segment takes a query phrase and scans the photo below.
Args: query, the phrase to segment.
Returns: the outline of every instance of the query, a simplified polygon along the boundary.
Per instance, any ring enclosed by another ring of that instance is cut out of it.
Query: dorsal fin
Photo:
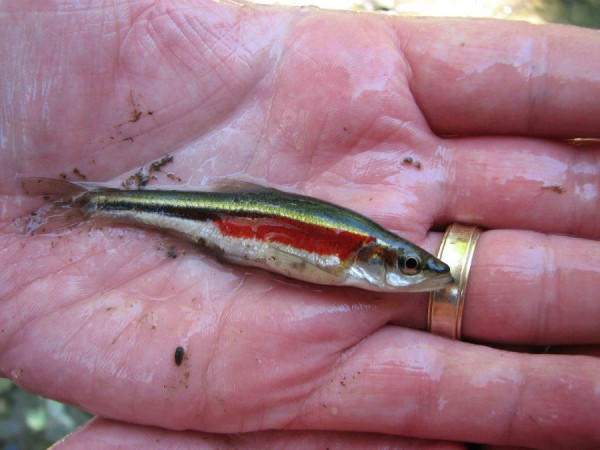
[[[278,189],[270,187],[263,186],[252,181],[241,179],[223,178],[214,182],[212,190],[215,192],[231,193],[244,192],[258,192],[262,191],[269,192],[280,192]]]
[[[20,177],[21,186],[27,195],[43,195],[68,197],[87,191],[88,189],[80,184],[63,180],[54,179],[39,177]]]

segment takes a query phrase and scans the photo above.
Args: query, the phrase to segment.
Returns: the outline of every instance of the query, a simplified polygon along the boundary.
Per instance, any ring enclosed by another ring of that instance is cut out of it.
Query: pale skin
[[[500,446],[587,448],[600,447],[600,242],[600,145],[592,140],[573,144],[564,138],[600,138],[600,34],[584,29],[502,22],[398,19],[380,16],[196,1],[117,1],[112,4],[46,6],[46,2],[15,0],[2,2],[0,20],[0,373],[32,392],[73,404],[100,416],[56,448],[110,448],[124,442],[147,448],[201,446],[307,447],[424,446],[459,449],[464,441]],[[192,246],[159,233],[122,226],[83,226],[60,236],[19,236],[12,223],[43,203],[20,192],[16,175],[77,178],[74,168],[91,180],[119,182],[169,152],[175,159],[154,184],[201,186],[221,177],[244,176],[351,207],[435,253],[445,225],[460,221],[485,227],[476,251],[465,304],[462,343],[426,333],[427,294],[376,294],[356,289],[324,288],[291,281],[259,271],[223,265]],[[181,366],[174,364],[176,347],[186,349]]]

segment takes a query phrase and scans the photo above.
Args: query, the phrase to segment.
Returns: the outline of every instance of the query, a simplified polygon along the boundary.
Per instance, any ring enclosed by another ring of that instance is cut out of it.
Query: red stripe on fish
[[[223,235],[238,238],[257,239],[267,242],[276,242],[321,255],[337,255],[341,260],[345,260],[358,248],[374,240],[374,238],[342,230],[304,223],[283,217],[266,217],[254,218],[230,216],[214,220]]]

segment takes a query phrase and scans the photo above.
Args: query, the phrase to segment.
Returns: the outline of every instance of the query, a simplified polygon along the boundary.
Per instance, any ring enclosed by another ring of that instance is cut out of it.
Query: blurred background
[[[452,0],[266,0],[253,0],[257,3],[285,5],[312,5],[329,9],[341,9],[357,11],[368,11],[384,14],[415,16],[476,17],[488,17],[512,20],[523,20],[534,23],[562,23],[600,29],[600,0],[535,0],[529,1],[511,0]],[[6,379],[0,379],[0,448],[7,450],[30,450],[45,449],[86,421],[92,416],[75,408],[25,392]]]
[[[533,0],[529,1],[519,0],[427,0],[251,0],[255,3],[298,6],[307,5],[312,5],[328,9],[338,9],[358,11],[372,11],[389,14],[411,16],[470,17],[488,17],[513,20],[523,20],[535,23],[562,23],[594,28],[600,28],[600,0]]]

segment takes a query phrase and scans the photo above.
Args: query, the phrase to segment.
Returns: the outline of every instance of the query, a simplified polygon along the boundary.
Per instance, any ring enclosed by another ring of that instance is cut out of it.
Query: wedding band
[[[431,292],[429,298],[428,329],[431,333],[455,339],[461,339],[461,327],[464,301],[469,273],[476,244],[481,232],[480,228],[455,223],[449,226],[446,231],[439,249],[438,258],[449,265],[454,282],[446,288]]]

